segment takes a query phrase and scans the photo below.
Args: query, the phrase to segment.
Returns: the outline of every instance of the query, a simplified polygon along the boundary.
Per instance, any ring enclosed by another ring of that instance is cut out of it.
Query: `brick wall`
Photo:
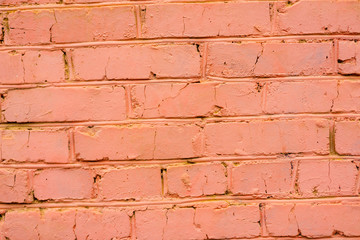
[[[360,57],[360,1],[337,1],[196,1],[54,0],[0,0],[0,92],[1,96],[0,227],[0,240],[149,239],[179,240],[196,239],[286,239],[305,238],[360,239]]]

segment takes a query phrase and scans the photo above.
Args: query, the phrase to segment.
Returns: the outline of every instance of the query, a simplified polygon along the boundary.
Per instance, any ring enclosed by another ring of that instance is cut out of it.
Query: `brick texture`
[[[360,3],[356,0],[268,0],[254,1],[196,0],[192,1],[76,0],[0,0],[0,240],[191,240],[249,239],[260,240],[291,239],[314,239],[351,240],[360,239]]]

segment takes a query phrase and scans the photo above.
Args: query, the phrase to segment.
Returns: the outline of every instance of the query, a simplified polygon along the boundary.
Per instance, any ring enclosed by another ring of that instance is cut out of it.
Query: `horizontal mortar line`
[[[167,4],[175,4],[180,3],[187,4],[198,3],[202,4],[215,3],[247,3],[255,1],[249,0],[226,0],[228,1],[220,0],[162,0],[151,0],[145,1],[147,0],[132,1],[126,0],[124,1],[105,2],[91,3],[66,3],[48,4],[28,5],[12,6],[0,5],[0,11],[7,11],[26,10],[49,9],[49,10],[53,9],[82,8],[86,8],[110,6],[117,7],[115,6],[138,5],[142,5]],[[279,1],[275,0],[258,0],[256,2],[264,2],[275,3]]]
[[[324,76],[290,76],[268,77],[254,77],[232,78],[227,78],[208,76],[204,79],[200,78],[171,78],[149,79],[132,79],[110,80],[74,80],[66,82],[50,83],[35,83],[13,84],[0,84],[0,89],[20,89],[42,87],[73,87],[80,86],[78,87],[97,86],[122,85],[145,84],[184,83],[224,83],[249,82],[253,83],[258,82],[284,82],[288,81],[295,82],[318,81],[331,81],[338,80],[336,81],[355,80],[360,81],[360,76],[332,75],[328,75]]]
[[[277,119],[288,120],[303,120],[316,118],[319,119],[328,119],[333,120],[337,118],[360,118],[360,113],[300,113],[298,114],[278,114],[241,116],[233,117],[203,117],[195,118],[197,117],[181,118],[164,118],[142,119],[112,120],[114,121],[79,121],[57,122],[34,122],[12,123],[14,122],[6,123],[1,123],[0,128],[5,129],[11,127],[27,128],[30,127],[62,127],[85,126],[124,125],[139,124],[205,124],[210,123],[233,122],[242,122],[246,121],[267,120],[273,120]]]
[[[360,160],[360,156],[340,155],[342,156],[334,155],[325,155],[321,156],[317,155],[299,156],[294,155],[288,157],[281,155],[248,155],[246,156],[223,156],[205,157],[182,159],[168,159],[160,160],[156,159],[140,160],[109,160],[105,161],[101,160],[97,161],[79,161],[71,163],[4,163],[0,163],[0,168],[29,169],[37,169],[60,168],[81,168],[119,166],[139,167],[159,165],[166,167],[167,165],[180,164],[199,163],[233,162],[250,161],[262,161],[265,163],[270,162],[285,162],[299,160],[307,161],[318,160],[351,160],[358,161]]]
[[[129,45],[143,44],[176,43],[191,43],[214,42],[221,42],[258,41],[287,40],[312,39],[321,40],[346,39],[350,40],[355,39],[360,39],[360,34],[348,35],[310,34],[308,35],[287,35],[262,37],[232,37],[193,37],[165,38],[153,38],[135,39],[131,39],[112,41],[98,41],[90,42],[68,43],[58,43],[38,45],[29,45],[25,46],[15,45],[6,45],[0,46],[0,51],[11,50],[52,50],[68,48],[92,47],[97,46],[106,46]]]
[[[212,196],[210,197],[189,198],[185,199],[170,199],[147,201],[131,202],[133,201],[121,201],[95,202],[91,201],[75,202],[69,202],[47,203],[49,202],[30,204],[0,204],[0,209],[30,208],[61,208],[84,207],[135,207],[167,205],[185,205],[196,204],[200,202],[204,202],[211,203],[218,201],[238,201],[241,203],[245,203],[249,204],[253,203],[257,204],[262,203],[266,204],[277,203],[290,203],[288,204],[297,203],[333,203],[346,202],[348,201],[353,203],[360,204],[360,196],[334,197],[310,198],[300,198],[296,199],[292,198],[286,199],[255,199],[250,196],[246,197],[242,196]]]

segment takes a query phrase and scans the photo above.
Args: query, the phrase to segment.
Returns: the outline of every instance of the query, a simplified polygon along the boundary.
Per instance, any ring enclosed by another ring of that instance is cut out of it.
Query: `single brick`
[[[103,174],[99,183],[100,195],[103,199],[108,200],[136,199],[153,198],[160,198],[162,189],[161,182],[161,172],[159,167],[145,167],[142,168],[138,168],[118,169],[108,171]]]
[[[24,83],[24,72],[23,67],[22,56],[20,52],[14,51],[6,52],[8,51],[1,51],[0,54],[0,83],[3,84],[11,84]]]
[[[333,108],[333,112],[360,112],[360,82],[354,81],[341,81],[338,87],[338,95],[336,99],[335,97]]]
[[[320,33],[324,34],[339,33],[360,33],[360,27],[356,23],[360,21],[360,15],[358,10],[360,6],[359,1],[343,1],[337,2],[320,0],[322,1],[303,1],[292,4],[283,3],[277,5],[277,19],[276,30],[283,34],[303,34]]]
[[[232,43],[214,43],[209,45],[207,68],[207,74],[212,76],[225,77],[239,77],[256,76],[267,77],[271,76],[304,75],[320,75],[333,73],[333,60],[332,43],[328,42],[320,43]]]
[[[137,118],[150,118],[173,117],[188,117],[207,116],[212,113],[215,106],[215,101],[214,97],[215,95],[214,84],[203,83],[197,84],[180,83],[176,84],[170,83],[172,84],[157,84],[135,85],[131,86],[131,98],[132,112],[131,116]]]
[[[235,194],[248,195],[258,194],[263,195],[265,194],[279,196],[286,196],[290,193],[292,186],[291,187],[292,177],[292,163],[288,161],[269,162],[259,161],[241,161],[239,165],[231,167],[231,174],[232,178],[231,183],[231,192]]]
[[[23,57],[24,77],[24,82],[27,83],[50,82],[61,82],[65,80],[65,62],[63,58],[63,53],[60,51],[26,51]]]
[[[4,5],[8,6],[24,4],[41,4],[58,3],[61,1],[57,0],[0,0],[0,5]]]
[[[320,154],[327,154],[329,151],[329,128],[327,120],[310,119],[305,120],[290,120],[260,121],[241,122],[237,123],[233,122],[223,123],[213,123],[205,125],[205,140],[206,152],[211,155],[219,155],[234,154],[238,155],[261,154],[293,153],[306,152],[312,152]]]
[[[94,183],[93,174],[90,170],[80,169],[47,169],[45,170],[41,170],[36,173],[34,177],[34,187],[34,195],[37,199],[42,200],[73,199],[82,199],[91,198],[93,189],[93,181]]]
[[[360,46],[360,42],[350,41],[339,41],[339,47],[338,64],[339,72],[342,74],[360,74]]]
[[[1,230],[5,238],[4,239],[18,240],[31,239],[40,239],[38,233],[37,227],[41,224],[41,216],[39,210],[24,210],[22,211],[8,211],[5,215],[5,220]]]
[[[155,77],[158,78],[165,78],[196,77],[200,76],[200,56],[195,45],[189,44],[161,44],[159,45],[140,45],[112,47],[84,48],[74,49],[69,52],[73,59],[74,71],[74,79],[81,80],[118,79],[147,79]]]
[[[55,16],[53,10],[26,10],[22,11],[16,11],[8,14],[9,33],[5,36],[5,43],[12,45],[23,45],[38,44],[49,43],[51,40],[51,30],[53,26],[56,22]]]
[[[354,195],[356,190],[356,183],[358,172],[355,163],[347,160],[303,160],[299,162],[298,174],[298,178],[297,182],[299,191],[302,196],[307,197],[313,197],[335,195],[335,196],[350,195]]]
[[[164,239],[163,236],[164,230],[167,223],[166,214],[167,210],[161,209],[153,209],[155,210],[136,211],[135,214],[136,235],[136,239],[141,240],[153,240]],[[184,228],[181,229],[185,230]]]
[[[255,237],[260,235],[260,227],[259,223],[260,219],[260,213],[258,205],[241,205],[237,206],[228,206],[230,207],[216,209],[208,207],[202,208],[196,208],[194,221],[195,225],[200,227],[201,231],[206,234],[207,238],[214,239],[248,238]]]
[[[3,112],[3,119],[8,122],[51,122],[74,121],[103,120],[121,120],[125,119],[126,110],[125,101],[125,91],[123,87],[59,87],[37,88],[14,90],[9,90],[3,102],[2,110]]]
[[[264,109],[265,112],[270,114],[279,113],[313,113],[311,112],[320,113],[325,113],[331,111],[332,104],[337,95],[337,81],[320,81],[318,82],[272,82],[267,84],[266,93],[266,99]]]
[[[30,187],[29,172],[21,170],[0,169],[0,202],[9,203],[23,203],[28,202],[32,200],[30,194]]]
[[[76,225],[75,219],[76,211],[72,209],[69,210],[65,209],[48,209],[43,212],[42,220],[40,224],[36,228],[41,239],[56,240],[66,239],[75,240],[76,238],[74,232],[74,228]]]
[[[346,121],[342,122],[337,122],[335,126],[335,149],[337,153],[344,155],[359,155],[360,153],[360,122],[358,121]]]
[[[124,239],[130,236],[130,218],[127,213],[123,210],[115,208],[108,208],[98,209],[81,209],[77,210],[76,219],[75,234],[78,240],[95,239]]]
[[[262,86],[258,84],[254,83],[242,82],[237,83],[227,83],[218,85],[215,89],[216,106],[219,108],[217,114],[221,116],[251,115],[256,115],[262,113],[262,105],[263,91],[261,91]]]
[[[165,228],[163,232],[163,239],[170,240],[178,240],[191,239],[198,240],[207,238],[204,232],[199,227],[196,223],[194,218],[196,217],[195,213],[195,209],[191,208],[175,208],[167,210],[166,215],[166,224]]]
[[[57,9],[53,11],[56,18],[56,22],[51,29],[52,35],[52,41],[57,43],[62,42],[72,42],[95,41],[104,41],[126,39],[136,38],[136,26],[134,10],[134,6],[119,6],[115,7],[105,7],[83,8]]]
[[[142,36],[147,38],[168,37],[198,37],[221,36],[267,35],[270,31],[270,16],[268,3],[264,2],[229,2],[227,3],[215,3],[185,4],[181,3],[177,4],[161,4],[142,6],[141,13],[141,18],[143,19],[142,30]]]
[[[227,189],[227,185],[226,168],[220,163],[216,163],[212,164],[200,164],[180,166],[169,166],[167,169],[167,173],[168,193],[177,195],[181,197],[196,196],[219,194],[224,194]]]
[[[42,130],[27,130],[2,130],[2,160],[6,161],[27,162],[36,162],[43,161],[49,163],[65,163],[69,162],[69,141],[68,132],[61,130],[56,131]]]
[[[266,206],[265,211],[266,226],[272,236],[293,236],[299,233],[303,236],[309,238],[329,237],[335,233],[340,233],[344,236],[360,236],[360,230],[359,226],[360,218],[360,205],[349,203],[336,204],[326,203],[297,203],[296,205],[292,204],[271,204]]]

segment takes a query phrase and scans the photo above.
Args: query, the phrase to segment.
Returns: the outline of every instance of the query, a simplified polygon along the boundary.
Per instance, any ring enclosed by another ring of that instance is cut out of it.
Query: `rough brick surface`
[[[237,1],[211,0],[180,1],[86,0],[0,0],[0,240],[189,240],[252,239],[256,240],[305,239],[360,240],[360,0],[241,0]]]

